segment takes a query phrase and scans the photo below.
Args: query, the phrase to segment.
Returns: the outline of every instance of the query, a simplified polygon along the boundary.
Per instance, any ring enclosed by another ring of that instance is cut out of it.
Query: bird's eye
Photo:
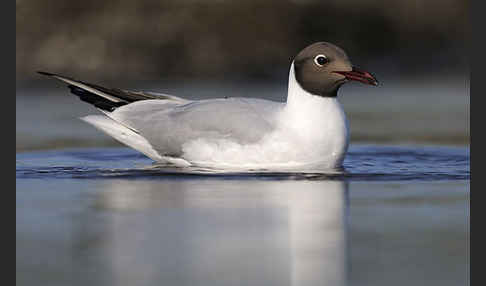
[[[328,59],[325,55],[319,54],[321,55],[317,55],[314,59],[315,64],[321,67],[330,61]]]

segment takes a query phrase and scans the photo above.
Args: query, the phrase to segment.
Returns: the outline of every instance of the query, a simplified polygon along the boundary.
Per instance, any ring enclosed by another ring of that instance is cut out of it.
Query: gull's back
[[[108,115],[112,119],[136,131],[150,142],[154,149],[162,156],[179,156],[183,151],[184,145],[199,140],[217,141],[223,139],[229,142],[242,145],[255,143],[262,139],[265,135],[271,133],[277,126],[278,115],[284,106],[284,103],[252,98],[223,98],[219,99],[209,99],[205,100],[180,102],[172,100],[143,100],[119,107]]]

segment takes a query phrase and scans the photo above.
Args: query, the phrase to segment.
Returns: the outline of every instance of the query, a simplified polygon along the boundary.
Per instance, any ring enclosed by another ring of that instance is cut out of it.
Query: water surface
[[[424,285],[465,285],[469,279],[469,153],[468,148],[405,146],[352,145],[345,161],[345,170],[342,174],[254,173],[210,174],[190,170],[153,167],[151,160],[128,148],[93,148],[17,153],[17,282],[21,285],[212,285]]]

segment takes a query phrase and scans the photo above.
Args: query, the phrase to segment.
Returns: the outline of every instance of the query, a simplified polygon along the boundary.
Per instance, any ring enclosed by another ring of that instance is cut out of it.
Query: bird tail
[[[47,72],[38,71],[38,73],[44,75],[58,79],[68,84],[68,87],[72,93],[79,97],[83,101],[89,103],[102,110],[110,112],[121,106],[140,100],[157,99],[162,99],[154,95],[141,92],[132,92],[119,89],[109,88],[81,81],[71,78]]]
[[[144,154],[150,158],[155,161],[163,161],[162,157],[158,153],[145,138],[133,130],[108,117],[101,115],[89,115],[81,118],[84,121],[90,124],[109,135],[118,141]]]

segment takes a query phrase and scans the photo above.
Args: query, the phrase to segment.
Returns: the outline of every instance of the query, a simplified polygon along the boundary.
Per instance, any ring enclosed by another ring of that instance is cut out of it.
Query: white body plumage
[[[341,166],[348,146],[348,128],[344,112],[336,97],[324,97],[313,95],[303,89],[296,80],[293,63],[290,69],[287,102],[281,103],[259,99],[243,98],[216,99],[193,101],[176,98],[168,100],[149,100],[139,101],[120,107],[112,112],[106,112],[106,116],[88,116],[83,119],[125,144],[141,152],[156,161],[184,166],[190,165],[221,169],[252,169],[287,170],[291,169],[312,170],[332,169]]]

